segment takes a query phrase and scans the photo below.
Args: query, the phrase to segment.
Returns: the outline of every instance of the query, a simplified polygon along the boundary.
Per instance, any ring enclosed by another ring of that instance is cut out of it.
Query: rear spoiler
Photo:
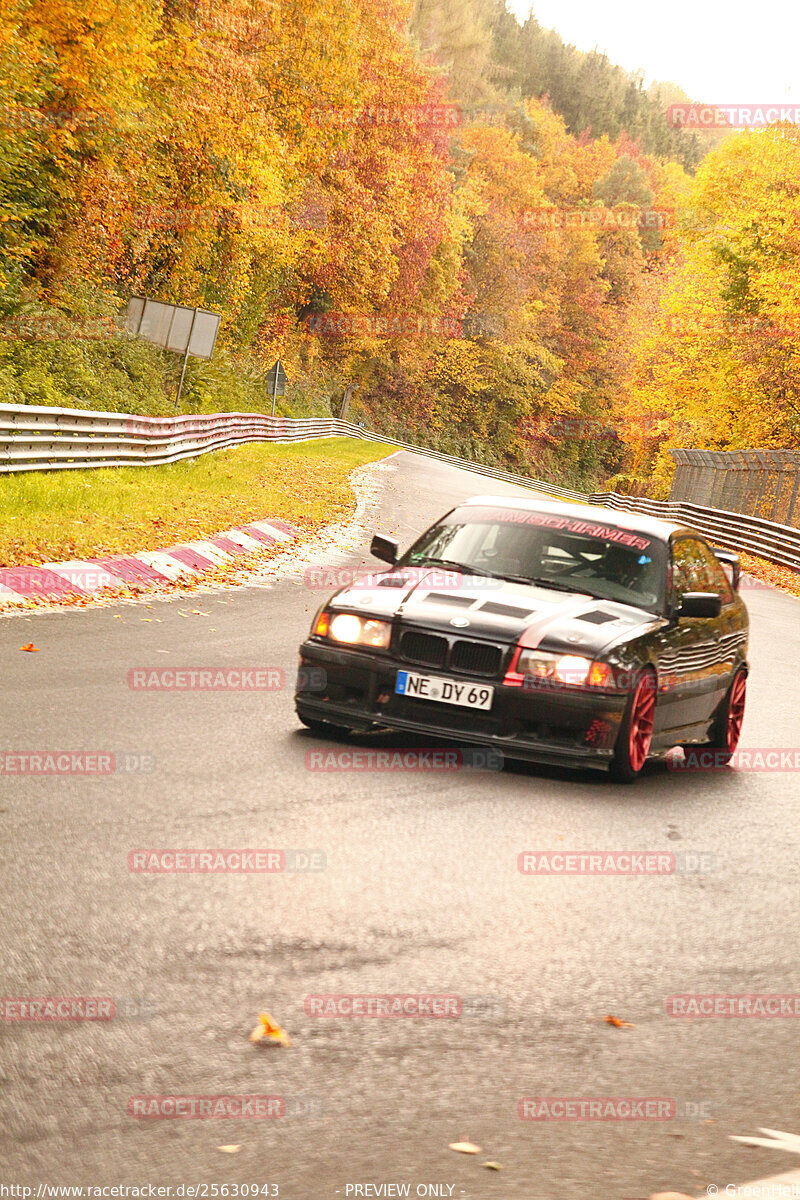
[[[731,569],[731,580],[734,590],[738,590],[741,572],[739,557],[737,553],[714,546],[711,548],[716,558],[724,565]]]

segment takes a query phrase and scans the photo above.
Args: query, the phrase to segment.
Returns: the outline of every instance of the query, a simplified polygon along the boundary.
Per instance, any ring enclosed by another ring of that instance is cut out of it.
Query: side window
[[[696,590],[693,583],[693,570],[689,539],[683,538],[673,543],[672,558],[673,565],[672,576],[673,597],[675,602],[679,603],[684,593]]]
[[[712,552],[704,543],[692,538],[681,538],[673,544],[673,592],[676,602],[687,592],[697,591],[714,592],[721,594],[723,604],[729,604],[733,598],[729,581],[721,565]]]
[[[733,597],[730,581],[721,564],[712,551],[705,543],[697,541],[693,542],[705,566],[708,585],[704,590],[718,592],[721,596],[723,605],[732,603]]]

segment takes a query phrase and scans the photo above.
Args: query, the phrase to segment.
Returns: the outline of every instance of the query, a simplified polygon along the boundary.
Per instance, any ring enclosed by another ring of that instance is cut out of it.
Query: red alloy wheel
[[[652,677],[648,673],[640,680],[633,698],[629,731],[629,757],[631,769],[638,773],[644,765],[649,751],[653,728],[656,699]]]
[[[732,683],[728,709],[726,733],[727,750],[731,753],[735,752],[739,741],[744,717],[746,694],[746,677],[744,671],[739,671]]]

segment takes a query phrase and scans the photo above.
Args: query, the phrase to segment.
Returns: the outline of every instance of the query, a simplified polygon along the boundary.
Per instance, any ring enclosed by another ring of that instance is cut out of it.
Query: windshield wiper
[[[467,574],[530,585],[539,585],[570,593],[583,593],[598,598],[596,594],[583,587],[570,585],[559,580],[531,577],[521,575],[491,572],[471,565],[457,562],[452,560],[427,558],[418,563],[405,565],[412,566],[438,566]]]
[[[600,598],[596,593],[585,587],[572,585],[557,579],[553,579],[532,577],[510,576],[504,576],[501,578],[511,579],[517,582],[522,582],[571,593],[580,593],[589,595],[595,598]]]
[[[491,572],[466,564],[446,559],[442,559],[427,558],[418,562],[405,564],[410,567],[415,566],[439,566],[449,570],[454,570],[469,575],[475,575],[493,578]]]

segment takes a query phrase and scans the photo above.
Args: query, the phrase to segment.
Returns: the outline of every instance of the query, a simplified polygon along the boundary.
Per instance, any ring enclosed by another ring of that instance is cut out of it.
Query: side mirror
[[[713,618],[720,614],[722,605],[719,593],[703,592],[689,592],[684,594],[677,614],[678,618]]]
[[[714,555],[723,566],[729,576],[734,591],[738,591],[741,571],[739,557],[735,552],[726,550],[716,547],[712,547]]]
[[[373,556],[392,565],[398,561],[399,555],[399,542],[384,536],[377,534],[373,536],[370,547],[370,551]]]

